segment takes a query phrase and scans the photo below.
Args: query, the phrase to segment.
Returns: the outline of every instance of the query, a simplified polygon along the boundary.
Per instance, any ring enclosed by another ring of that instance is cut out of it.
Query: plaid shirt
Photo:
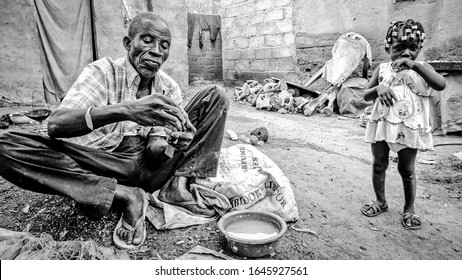
[[[130,100],[136,100],[136,95],[140,79],[138,72],[132,66],[127,57],[118,59],[114,61],[110,57],[106,57],[92,63],[85,67],[83,71],[67,93],[60,106],[60,108],[82,109],[92,107],[96,107],[114,104]],[[141,126],[131,121],[124,121],[106,125],[97,129],[83,136],[65,139],[65,140],[88,147],[110,151],[114,150],[120,143],[124,135],[136,135]],[[161,70],[159,70],[152,85],[151,92],[162,94],[174,100],[177,105],[182,106],[182,101],[181,90],[176,82]]]

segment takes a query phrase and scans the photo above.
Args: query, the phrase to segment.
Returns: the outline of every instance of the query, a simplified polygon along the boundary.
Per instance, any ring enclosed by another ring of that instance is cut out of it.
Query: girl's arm
[[[426,62],[422,64],[407,58],[401,58],[393,61],[392,66],[393,68],[402,69],[410,69],[416,71],[426,82],[430,87],[434,89],[439,91],[443,90],[446,86],[446,81],[444,77],[435,71],[431,65]]]
[[[413,70],[417,72],[427,83],[430,87],[436,90],[441,91],[445,89],[446,85],[446,80],[443,76],[436,72],[432,66],[426,62],[423,63],[425,64],[416,63]]]
[[[373,100],[377,98],[377,93],[375,88],[378,84],[379,67],[377,67],[374,72],[371,78],[368,83],[364,92],[364,100],[367,101]]]

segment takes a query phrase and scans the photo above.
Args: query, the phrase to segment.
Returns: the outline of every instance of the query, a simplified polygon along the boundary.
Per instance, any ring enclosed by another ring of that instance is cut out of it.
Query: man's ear
[[[131,46],[131,39],[127,36],[126,35],[123,39],[123,43],[124,47],[127,51],[129,51]]]

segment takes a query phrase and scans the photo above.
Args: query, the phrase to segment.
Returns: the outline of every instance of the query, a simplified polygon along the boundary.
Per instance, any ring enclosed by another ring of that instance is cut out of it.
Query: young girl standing
[[[415,214],[414,205],[416,189],[415,162],[417,151],[433,150],[433,143],[429,115],[429,93],[430,87],[438,91],[444,90],[446,83],[444,77],[437,73],[429,63],[416,60],[425,38],[424,30],[421,24],[410,19],[406,21],[393,22],[387,33],[385,41],[385,51],[390,54],[391,62],[380,64],[374,72],[365,91],[364,97],[366,101],[375,100],[371,116],[366,128],[365,142],[371,143],[371,148],[373,159],[372,183],[376,197],[376,200],[362,207],[360,212],[369,217],[377,216],[388,209],[385,193],[385,178],[389,160],[389,151],[392,150],[398,154],[398,170],[403,182],[405,200],[402,219],[402,224],[405,229],[421,229],[421,221],[419,216]]]

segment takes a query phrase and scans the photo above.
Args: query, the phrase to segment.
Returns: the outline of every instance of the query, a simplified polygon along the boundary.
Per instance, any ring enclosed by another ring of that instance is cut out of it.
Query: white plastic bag
[[[365,56],[372,62],[372,54],[370,45],[364,37],[354,32],[348,32],[339,37],[334,44],[332,51],[332,59],[331,59],[325,63],[324,71],[322,77],[332,84],[339,87],[353,72]]]
[[[220,155],[218,172],[216,177],[204,179],[196,179],[196,183],[211,188],[229,199],[231,207],[229,211],[248,209],[262,210],[271,212],[280,216],[286,221],[295,221],[299,219],[298,210],[291,186],[288,179],[277,165],[267,156],[253,146],[244,144],[239,144],[231,147],[222,149]]]

